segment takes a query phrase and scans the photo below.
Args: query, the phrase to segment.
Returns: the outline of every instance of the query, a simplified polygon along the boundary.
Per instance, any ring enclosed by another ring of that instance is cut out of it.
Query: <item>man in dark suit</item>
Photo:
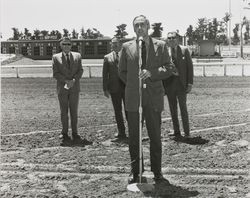
[[[118,133],[113,141],[122,140],[126,138],[125,128],[122,110],[122,102],[124,105],[125,95],[125,85],[121,80],[118,75],[118,65],[121,47],[121,42],[118,38],[114,37],[111,41],[111,45],[112,51],[108,54],[104,56],[103,69],[103,74],[102,72],[103,80],[103,90],[104,94],[108,99],[111,94],[111,98],[115,114],[116,124],[117,122]],[[125,112],[126,117],[127,117],[127,113]]]
[[[178,75],[173,76],[165,81],[164,85],[166,89],[166,92],[168,99],[171,115],[173,124],[174,132],[173,136],[177,138],[181,138],[181,132],[180,132],[178,116],[177,103],[179,103],[182,121],[185,137],[189,138],[190,134],[189,121],[186,101],[187,99],[187,94],[191,91],[193,83],[193,65],[191,57],[188,48],[179,44],[179,40],[180,36],[177,32],[168,32],[168,40],[169,50],[173,61],[178,71]]]
[[[68,124],[69,120],[68,115],[68,108],[70,111],[71,124],[73,141],[77,143],[91,144],[92,143],[86,140],[82,140],[78,133],[77,129],[78,109],[79,98],[80,86],[80,78],[82,77],[83,71],[81,60],[81,53],[71,52],[71,40],[67,37],[63,37],[60,41],[60,46],[63,52],[53,55],[52,60],[53,73],[53,77],[57,80],[57,91],[60,108],[61,113],[62,131],[61,133],[62,143],[61,145],[68,145],[72,139],[68,135]]]
[[[161,169],[162,146],[161,139],[161,114],[164,104],[164,88],[161,80],[172,75],[176,70],[172,64],[171,64],[165,42],[151,38],[148,33],[150,26],[148,19],[142,15],[136,17],[133,21],[134,32],[136,33],[136,39],[128,42],[124,43],[121,51],[121,55],[119,63],[119,73],[120,77],[126,85],[125,90],[125,107],[128,112],[129,144],[129,148],[133,177],[129,181],[129,183],[134,183],[138,181],[139,167],[139,105],[140,101],[139,88],[139,77],[143,82],[143,87],[141,87],[142,97],[142,110],[143,117],[146,122],[146,126],[150,140],[150,152],[151,170],[154,174],[154,179],[157,181],[165,180],[162,174]],[[143,38],[142,47],[142,70],[139,74],[139,55],[138,51],[139,45],[139,38]]]

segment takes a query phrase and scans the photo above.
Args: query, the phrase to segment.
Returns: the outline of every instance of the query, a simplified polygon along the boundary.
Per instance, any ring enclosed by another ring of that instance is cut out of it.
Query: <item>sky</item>
[[[61,33],[63,28],[67,28],[71,33],[74,28],[78,33],[83,26],[85,31],[89,28],[96,28],[105,36],[113,37],[117,26],[124,23],[127,24],[126,30],[129,34],[128,37],[135,37],[132,24],[134,17],[143,14],[148,18],[151,24],[161,22],[163,29],[163,37],[166,37],[168,31],[173,31],[178,30],[182,36],[185,32],[189,25],[196,26],[198,19],[205,17],[209,19],[216,17],[219,21],[224,17],[226,12],[229,12],[229,2],[231,2],[232,22],[232,30],[235,23],[239,23],[240,19],[245,15],[250,20],[250,9],[243,9],[244,5],[243,0],[0,0],[0,18],[0,31],[2,34],[2,40],[6,40],[12,36],[13,32],[11,28],[16,27],[20,31],[24,32],[24,28],[28,28],[32,34],[34,29],[45,30],[59,30]]]

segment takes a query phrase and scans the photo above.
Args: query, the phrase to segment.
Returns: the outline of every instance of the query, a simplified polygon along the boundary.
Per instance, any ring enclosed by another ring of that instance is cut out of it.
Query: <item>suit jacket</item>
[[[80,90],[80,78],[82,77],[83,71],[81,60],[81,54],[76,52],[70,52],[70,69],[67,68],[67,61],[65,56],[62,52],[54,55],[53,54],[52,61],[53,72],[53,76],[57,81],[57,92],[59,93],[64,89],[65,81],[68,80],[72,80],[74,77],[75,81],[74,85],[71,89],[70,87],[71,91],[74,91],[79,92]]]
[[[172,75],[173,67],[171,63],[167,48],[165,42],[151,38],[149,39],[148,54],[146,64],[146,69],[151,72],[151,77],[145,80],[146,88],[142,88],[142,105],[152,105],[154,109],[158,111],[162,111],[164,106],[164,89],[162,83],[162,79],[166,78]],[[119,64],[119,74],[122,81],[126,84],[125,91],[125,107],[127,111],[138,111],[140,99],[139,92],[139,80],[138,76],[139,72],[139,63],[138,46],[136,40],[132,40],[127,42],[123,44]]]
[[[119,60],[117,59],[116,54],[113,50],[112,52],[104,56],[103,69],[102,75],[103,77],[103,91],[109,90],[108,91],[111,93],[116,93],[121,91],[124,90],[125,86],[123,82],[121,80],[118,74],[118,64]]]
[[[187,88],[188,83],[189,84],[193,84],[193,65],[192,61],[191,56],[187,47],[179,45],[177,47],[177,53],[176,58],[175,65],[178,71],[180,80],[184,88]],[[170,77],[168,82],[168,78],[166,81],[166,88],[169,86],[171,86],[171,79]]]

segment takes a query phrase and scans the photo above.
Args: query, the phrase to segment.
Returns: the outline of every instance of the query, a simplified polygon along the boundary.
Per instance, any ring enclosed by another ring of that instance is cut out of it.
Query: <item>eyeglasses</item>
[[[172,40],[176,39],[176,37],[168,37],[168,40]]]
[[[62,43],[62,45],[67,46],[71,46],[71,43]]]

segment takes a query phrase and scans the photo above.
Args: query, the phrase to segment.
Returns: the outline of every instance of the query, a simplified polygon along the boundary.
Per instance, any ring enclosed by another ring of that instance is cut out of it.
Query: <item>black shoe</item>
[[[60,134],[60,139],[62,139],[62,141],[60,145],[63,146],[69,146],[71,143],[71,138],[66,134],[62,134],[61,136]]]
[[[121,135],[123,136],[118,136],[111,140],[111,142],[120,142],[125,141],[129,138],[125,135]]]
[[[133,177],[128,179],[128,184],[138,183],[139,182],[139,178],[138,174],[133,174]]]
[[[154,173],[154,178],[155,182],[159,183],[157,182],[163,182],[167,184],[170,184],[168,180],[165,178],[164,178],[162,173],[161,172],[159,173]]]
[[[125,133],[123,134],[121,134],[117,133],[119,134],[115,134],[115,138],[123,139],[128,137],[126,135]]]
[[[93,142],[86,139],[82,139],[82,143],[85,145],[92,145],[93,143]]]
[[[191,138],[190,133],[185,133],[184,138]]]
[[[169,134],[170,137],[180,137],[181,136],[180,132],[174,132],[173,134]]]
[[[82,144],[82,139],[77,133],[76,135],[72,135],[73,139],[73,142],[76,144]]]

